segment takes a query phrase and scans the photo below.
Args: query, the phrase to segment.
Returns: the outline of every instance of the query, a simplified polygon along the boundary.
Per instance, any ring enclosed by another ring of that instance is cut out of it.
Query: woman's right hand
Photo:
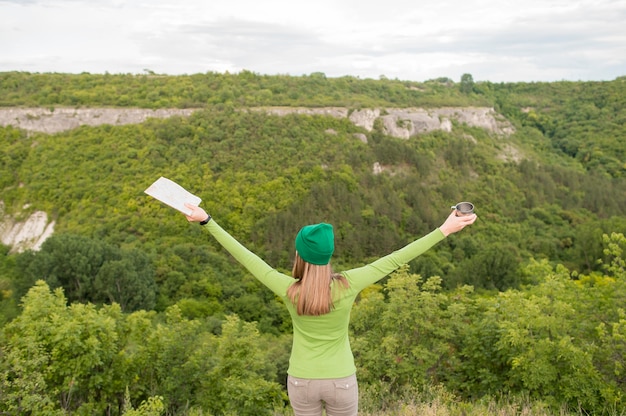
[[[203,208],[187,203],[185,203],[185,207],[189,208],[192,212],[191,215],[186,215],[187,220],[190,222],[201,222],[206,220],[209,216],[205,211]]]
[[[477,215],[473,214],[461,216],[456,216],[456,210],[453,210],[446,220],[439,228],[445,236],[455,233],[461,230],[467,226],[472,224],[477,220]]]

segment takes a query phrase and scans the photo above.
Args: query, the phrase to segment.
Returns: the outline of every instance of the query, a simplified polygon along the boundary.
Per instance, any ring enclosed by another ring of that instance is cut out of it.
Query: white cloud
[[[463,73],[472,73],[475,80],[503,81],[608,80],[626,74],[626,2],[622,0],[529,0],[522,4],[506,1],[496,3],[483,0],[454,0],[426,5],[404,0],[377,2],[320,0],[306,3],[283,0],[237,0],[226,2],[198,0],[89,0],[0,0],[0,71],[124,73],[141,73],[145,68],[160,73],[176,74],[248,70],[265,74],[305,74],[323,72],[330,76],[352,75],[367,78],[387,77],[420,81],[445,76],[458,80]]]

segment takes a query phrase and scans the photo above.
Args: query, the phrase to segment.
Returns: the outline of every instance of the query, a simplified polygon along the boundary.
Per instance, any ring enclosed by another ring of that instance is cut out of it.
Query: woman
[[[260,281],[283,300],[290,314],[293,325],[293,341],[288,370],[288,395],[296,416],[321,416],[325,406],[327,416],[339,416],[358,415],[358,390],[354,360],[349,342],[348,329],[351,308],[359,292],[426,251],[450,234],[457,232],[476,221],[477,215],[457,216],[454,210],[439,228],[402,248],[365,266],[334,274],[329,263],[334,250],[333,226],[323,223],[305,226],[298,233],[295,240],[296,255],[291,277],[274,269],[238,242],[218,225],[202,208],[191,205],[185,205],[193,211],[186,219],[191,222],[198,222],[240,263]]]

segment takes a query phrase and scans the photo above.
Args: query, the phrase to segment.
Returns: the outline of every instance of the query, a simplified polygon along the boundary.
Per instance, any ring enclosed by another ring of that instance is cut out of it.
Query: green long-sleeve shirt
[[[341,284],[333,283],[339,287],[332,287],[334,306],[332,312],[319,316],[299,316],[287,295],[287,288],[296,281],[290,276],[276,270],[241,244],[224,230],[212,219],[205,227],[226,250],[255,277],[284,301],[292,319],[293,327],[293,341],[288,373],[294,377],[314,379],[339,378],[354,374],[356,369],[349,341],[348,331],[351,308],[359,292],[423,253],[445,238],[444,234],[438,229],[396,251],[365,266],[340,273],[349,281],[349,288],[343,288]]]

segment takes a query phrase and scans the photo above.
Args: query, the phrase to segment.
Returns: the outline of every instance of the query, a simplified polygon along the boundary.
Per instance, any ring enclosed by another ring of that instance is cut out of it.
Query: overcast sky
[[[579,80],[611,80],[626,74],[626,0],[433,0],[420,2],[413,0],[323,0],[309,1],[287,0],[0,0],[0,72],[11,71],[80,73],[143,73],[147,70],[170,75],[249,70],[261,74],[286,74],[296,76],[322,71],[329,77],[350,76],[378,79],[381,75],[391,79],[421,81],[446,76],[458,82],[464,73],[471,73],[474,80],[495,82]]]

